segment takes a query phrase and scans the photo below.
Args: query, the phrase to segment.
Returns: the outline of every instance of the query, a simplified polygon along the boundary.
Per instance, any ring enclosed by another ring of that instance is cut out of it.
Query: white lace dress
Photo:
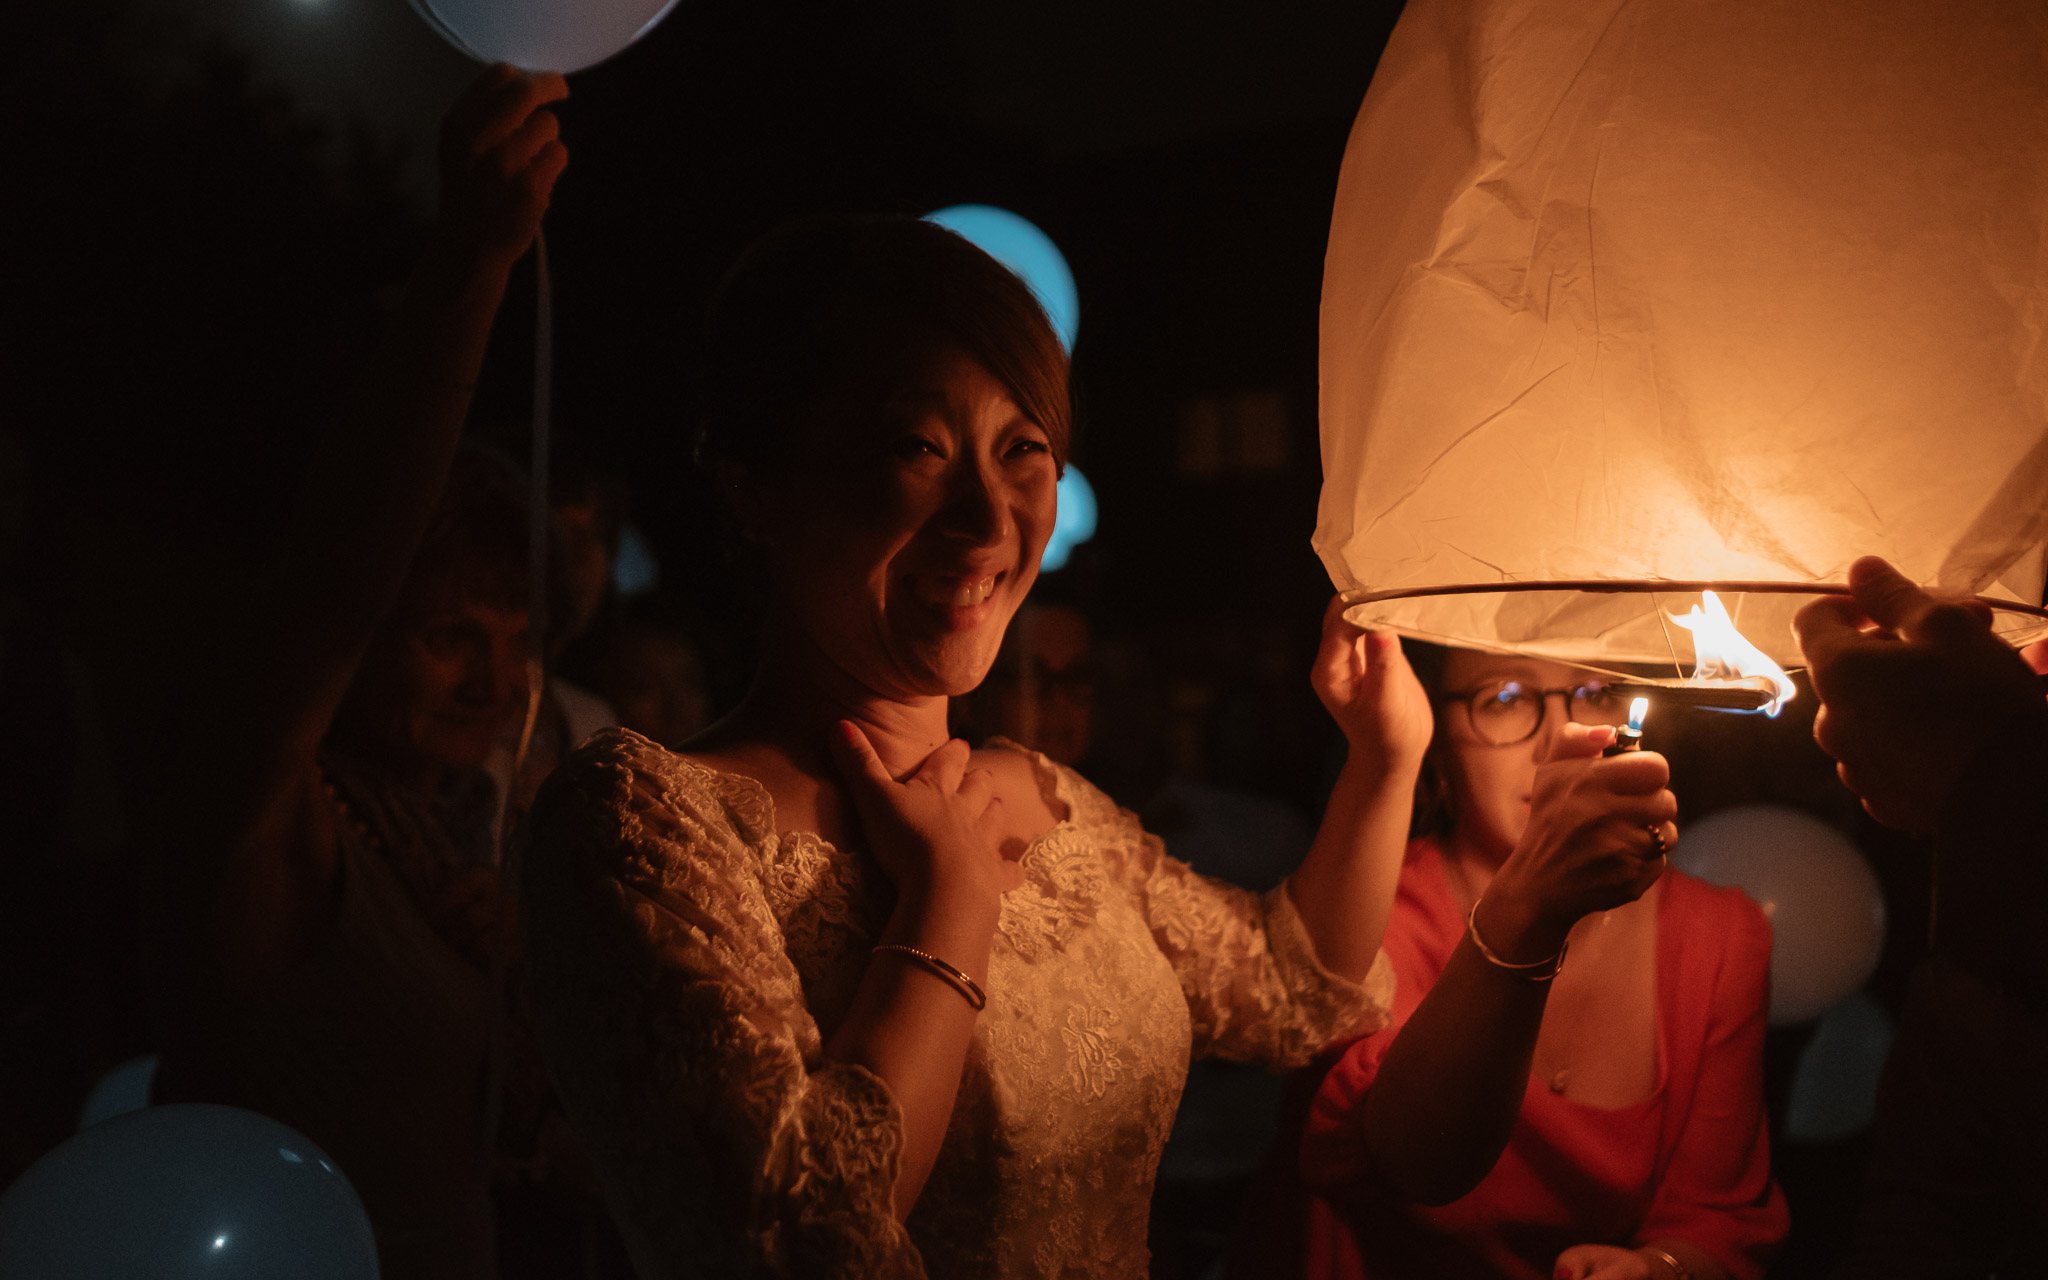
[[[902,1140],[900,1115],[882,1080],[860,1067],[827,1061],[822,1047],[845,1014],[891,904],[891,890],[871,859],[803,832],[776,832],[769,795],[753,779],[695,765],[628,731],[606,731],[562,765],[537,800],[524,892],[528,951],[546,1055],[569,1113],[589,1146],[642,1277],[765,1275],[800,1277],[1143,1277],[1153,1178],[1192,1056],[1210,1055],[1286,1068],[1303,1064],[1328,1041],[1382,1026],[1392,999],[1392,972],[1382,954],[1362,987],[1324,971],[1285,893],[1258,895],[1197,876],[1080,776],[1033,755],[1054,811],[1068,815],[1023,855],[1024,885],[1005,894],[986,992],[946,1141],[906,1228],[893,1219],[889,1202]]]

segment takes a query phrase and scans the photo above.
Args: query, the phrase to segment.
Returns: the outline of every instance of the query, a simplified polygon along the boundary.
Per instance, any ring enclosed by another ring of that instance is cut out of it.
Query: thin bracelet
[[[900,944],[882,944],[874,947],[871,953],[892,952],[900,953],[911,958],[956,987],[978,1013],[986,1007],[986,996],[982,989],[968,974],[940,958],[916,948]]]
[[[1637,1252],[1650,1254],[1662,1260],[1671,1268],[1673,1280],[1695,1280],[1689,1269],[1672,1254],[1654,1246],[1637,1246]]]
[[[1552,957],[1532,963],[1513,963],[1502,959],[1481,938],[1476,925],[1477,901],[1468,914],[1468,935],[1483,958],[1496,967],[1512,972],[1528,981],[1540,983],[1552,981],[1561,970],[1568,947],[1568,942]],[[1549,972],[1534,972],[1545,969]],[[1690,1280],[1689,1276],[1680,1280]]]

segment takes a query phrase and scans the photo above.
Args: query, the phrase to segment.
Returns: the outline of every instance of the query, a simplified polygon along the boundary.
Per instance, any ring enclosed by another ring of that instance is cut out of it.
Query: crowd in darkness
[[[270,1100],[336,1135],[379,1226],[421,1275],[598,1276],[633,1274],[604,1177],[548,1075],[514,891],[528,811],[551,771],[602,728],[677,748],[744,702],[761,633],[749,561],[721,549],[716,469],[689,472],[673,438],[644,467],[620,434],[564,428],[547,489],[545,682],[529,704],[529,484],[522,382],[532,226],[558,171],[551,125],[525,133],[554,90],[527,80],[487,80],[450,116],[447,201],[437,222],[418,216],[384,142],[323,130],[225,48],[172,75],[149,66],[150,34],[139,21],[86,22],[54,0],[33,0],[16,84],[20,216],[9,244],[8,366],[0,459],[0,1189],[72,1133],[92,1084],[124,1060],[160,1054],[156,1099]],[[1946,743],[1972,770],[1930,801],[1876,741],[1899,724],[1940,722],[1944,708],[1878,713],[1897,655],[1864,649],[1847,614],[1808,620],[1835,658],[1833,753],[1866,795],[1911,794],[1921,810],[1862,808],[1812,742],[1814,698],[1731,753],[1728,722],[1677,719],[1663,742],[1687,818],[1745,800],[1794,802],[1851,829],[1877,862],[1898,921],[1875,988],[1909,1016],[1891,1112],[1938,1109],[1968,1132],[1996,1105],[2010,1132],[1947,1145],[1895,1118],[1890,1137],[1777,1151],[1794,1221],[1778,1274],[1820,1274],[1846,1255],[1873,1141],[1892,1226],[1933,1239],[1966,1217],[1981,1244],[2044,1202],[2021,1150],[2044,1117],[2021,1077],[2041,1059],[2042,980],[2010,905],[2040,891],[2041,865],[1997,863],[1947,882],[1948,908],[1969,930],[1927,965],[1925,845],[1890,828],[1940,836],[1949,866],[1971,865],[1973,844],[2039,854],[2032,769],[2048,745],[2015,680],[1954,615],[1899,596],[1891,624],[2002,737]],[[1246,606],[1141,596],[1110,524],[1020,608],[980,687],[952,703],[950,731],[967,740],[1011,739],[1087,776],[1203,874],[1264,894],[1304,861],[1347,749],[1303,677],[1317,651],[1318,572],[1304,549]],[[1229,1224],[1277,1132],[1281,1086],[1254,1068],[1216,1064],[1195,1071],[1152,1206],[1153,1275],[1194,1278],[1221,1264]],[[379,995],[402,986],[442,1052],[422,1061],[403,1026],[333,1053],[329,1029]],[[1127,457],[1083,415],[1074,447],[1116,476],[1171,464]],[[1780,1114],[1803,1029],[1764,1044],[1768,1109]],[[264,974],[310,971],[308,1000],[266,1005]],[[1960,1086],[1940,1043],[1985,1040],[1974,1085]],[[1256,502],[1313,492],[1284,475],[1250,479]],[[467,1222],[483,1247],[439,1258],[450,1222]],[[1988,1253],[1980,1274],[2030,1274],[2016,1255]],[[435,1166],[448,1152],[482,1153],[484,1175]],[[512,150],[512,177],[466,159]],[[1901,1246],[1895,1275],[1925,1262]],[[387,1080],[367,1095],[340,1080]]]

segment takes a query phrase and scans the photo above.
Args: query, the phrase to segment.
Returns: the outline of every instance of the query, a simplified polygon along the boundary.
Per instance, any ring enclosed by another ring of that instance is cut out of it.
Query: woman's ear
[[[721,459],[714,468],[721,499],[731,514],[737,532],[745,542],[757,546],[772,546],[774,521],[769,510],[771,503],[764,484],[757,471],[735,461]]]

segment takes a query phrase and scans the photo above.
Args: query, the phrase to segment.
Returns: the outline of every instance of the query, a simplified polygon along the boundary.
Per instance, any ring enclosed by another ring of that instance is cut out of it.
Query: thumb
[[[1344,617],[1346,607],[1342,595],[1332,596],[1323,618],[1320,643],[1314,666],[1321,683],[1326,686],[1338,683],[1350,676],[1358,639],[1365,632]]]
[[[1551,735],[1538,753],[1537,763],[1541,765],[1566,760],[1595,758],[1614,741],[1616,730],[1610,726],[1589,726],[1567,722]]]
[[[1936,601],[1881,557],[1865,556],[1853,563],[1848,574],[1850,591],[1863,613],[1879,625],[1898,632],[1909,626]]]
[[[1586,1245],[1571,1247],[1559,1255],[1553,1266],[1553,1280],[1584,1280],[1592,1267],[1592,1259]]]
[[[880,760],[863,730],[851,720],[838,721],[830,740],[831,753],[836,767],[858,797],[879,792],[896,781]]]

